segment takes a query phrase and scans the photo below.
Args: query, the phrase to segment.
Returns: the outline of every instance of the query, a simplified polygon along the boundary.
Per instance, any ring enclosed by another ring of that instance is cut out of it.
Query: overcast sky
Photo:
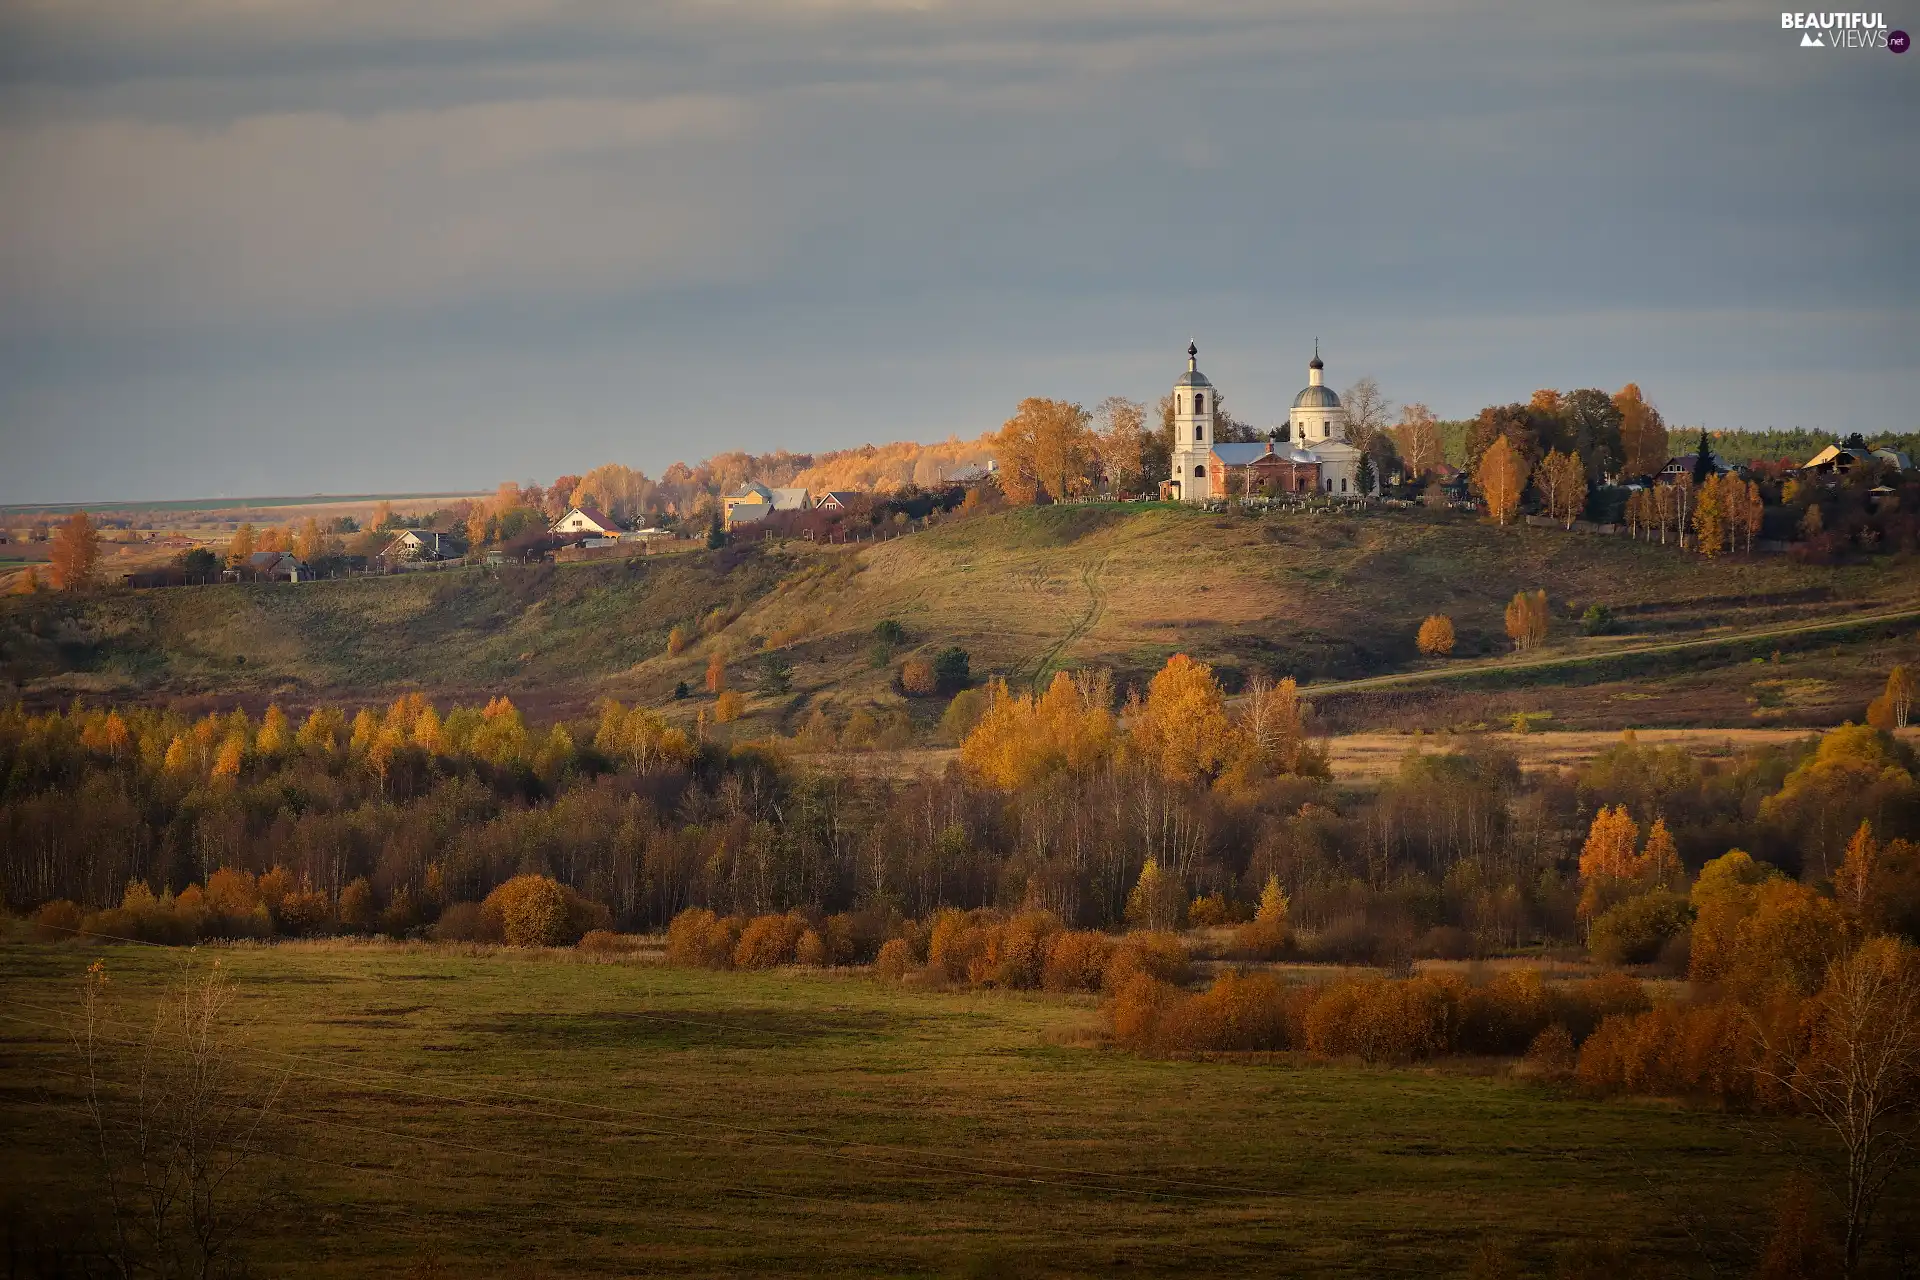
[[[1262,3],[1249,0],[0,0],[0,502],[474,488],[621,461],[650,471],[729,448],[808,450],[993,429],[1024,396],[1157,398],[1178,374],[1190,335],[1235,415],[1263,426],[1282,420],[1317,335],[1335,387],[1371,373],[1395,401],[1422,400],[1448,418],[1549,387],[1640,385],[1674,423],[1917,430],[1920,53],[1806,49],[1759,3]],[[1920,31],[1920,5],[1887,21]]]

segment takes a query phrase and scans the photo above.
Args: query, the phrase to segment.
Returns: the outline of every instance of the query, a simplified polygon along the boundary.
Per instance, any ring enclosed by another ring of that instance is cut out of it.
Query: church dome
[[[1329,388],[1323,385],[1309,385],[1298,393],[1293,402],[1293,408],[1320,408],[1331,409],[1338,408],[1340,403],[1336,394]]]

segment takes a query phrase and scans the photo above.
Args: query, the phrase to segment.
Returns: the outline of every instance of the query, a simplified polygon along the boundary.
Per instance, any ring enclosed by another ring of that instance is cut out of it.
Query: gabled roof
[[[549,527],[555,529],[575,515],[580,516],[601,530],[614,530],[619,526],[597,508],[592,506],[577,506],[572,508]]]

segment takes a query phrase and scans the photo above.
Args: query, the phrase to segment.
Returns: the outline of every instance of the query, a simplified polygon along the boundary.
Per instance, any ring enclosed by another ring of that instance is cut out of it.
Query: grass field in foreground
[[[255,1069],[293,1069],[267,1170],[286,1179],[293,1197],[256,1231],[256,1275],[392,1276],[431,1256],[451,1275],[878,1274],[1260,1273],[1305,1275],[1462,1274],[1484,1235],[1507,1241],[1532,1269],[1615,1242],[1660,1274],[1706,1273],[1707,1258],[1742,1271],[1750,1257],[1730,1235],[1763,1236],[1763,1206],[1784,1166],[1760,1132],[1723,1116],[1659,1104],[1584,1102],[1492,1069],[1375,1069],[1294,1061],[1151,1061],[1099,1046],[1097,1011],[1088,999],[926,991],[824,973],[719,974],[549,956],[329,944],[222,950],[241,987]],[[119,998],[140,1004],[182,957],[152,948],[0,945],[0,1088],[7,1117],[1,1193],[10,1221],[55,1223],[86,1195],[67,1045],[59,1024],[88,962],[104,953]]]

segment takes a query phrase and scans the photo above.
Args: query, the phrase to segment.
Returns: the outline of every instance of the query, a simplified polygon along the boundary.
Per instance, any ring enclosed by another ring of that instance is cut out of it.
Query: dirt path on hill
[[[1068,647],[1084,636],[1098,623],[1106,608],[1107,593],[1101,580],[1112,557],[1110,553],[1082,567],[1081,582],[1088,594],[1089,601],[1086,611],[1070,622],[1064,635],[1047,649],[1038,660],[1032,681],[1033,692],[1040,693]]]
[[[1516,658],[1492,663],[1439,666],[1419,671],[1392,673],[1352,680],[1320,682],[1300,687],[1304,696],[1357,692],[1402,685],[1470,678],[1487,674],[1577,666],[1626,657],[1686,651],[1849,629],[1880,623],[1920,619],[1920,606],[1911,606],[1826,620],[1616,648],[1594,653],[1565,654],[1536,658]]]

